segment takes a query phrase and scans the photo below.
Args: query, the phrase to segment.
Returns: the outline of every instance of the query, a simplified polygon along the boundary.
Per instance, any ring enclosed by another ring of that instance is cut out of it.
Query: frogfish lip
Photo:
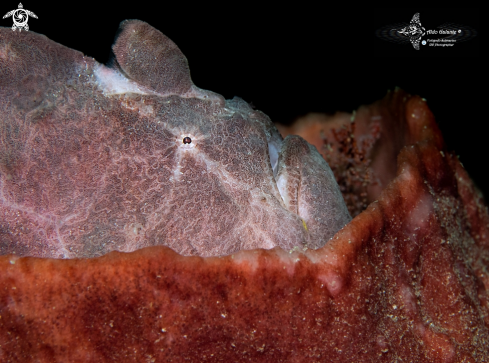
[[[395,358],[407,361],[483,361],[488,353],[489,222],[487,207],[455,155],[447,151],[440,132],[424,99],[396,90],[372,105],[360,107],[354,115],[339,114],[324,123],[309,120],[309,127],[297,126],[300,132],[323,153],[334,170],[353,219],[325,246],[317,250],[285,252],[281,249],[244,251],[225,257],[184,257],[165,247],[149,247],[130,253],[112,252],[99,258],[65,260],[11,256],[0,256],[0,356],[2,360],[73,361],[170,361],[175,360],[199,362],[204,360],[263,361],[296,361],[305,354],[317,361],[391,361]],[[323,150],[324,139],[328,147]]]

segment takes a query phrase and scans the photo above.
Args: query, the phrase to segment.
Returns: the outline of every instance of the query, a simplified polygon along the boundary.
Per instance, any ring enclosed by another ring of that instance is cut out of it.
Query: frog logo
[[[31,16],[37,19],[38,18],[33,12],[23,9],[23,7],[22,3],[19,3],[18,8],[7,13],[3,18],[4,19],[8,17],[12,16],[14,24],[13,23],[12,30],[14,31],[19,28],[19,32],[23,29],[28,32],[29,28],[27,24],[28,20],[28,17]]]

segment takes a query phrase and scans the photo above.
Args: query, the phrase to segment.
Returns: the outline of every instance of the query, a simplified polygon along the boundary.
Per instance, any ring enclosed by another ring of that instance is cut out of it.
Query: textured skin
[[[447,151],[433,117],[423,100],[397,91],[371,106],[359,108],[355,118],[355,139],[366,137],[371,125],[377,122],[384,133],[373,148],[382,150],[396,140],[395,148],[401,150],[392,170],[383,179],[387,184],[374,201],[321,249],[287,253],[281,249],[244,251],[220,258],[184,257],[164,247],[152,247],[129,253],[113,252],[96,259],[45,259],[0,255],[0,361],[5,362],[301,362],[415,362],[423,363],[486,362],[489,355],[489,311],[487,291],[489,287],[489,216],[487,207],[456,157]],[[374,166],[387,170],[376,159],[391,160],[391,156],[372,152],[369,156]],[[351,121],[340,117],[329,124],[340,129]]]
[[[133,20],[122,22],[114,47],[115,60],[110,70],[94,60],[32,32],[17,33],[5,28],[0,29],[0,141],[0,254],[61,258],[96,257],[115,250],[129,252],[148,246],[164,245],[183,255],[215,256],[232,254],[242,249],[281,247],[286,250],[321,247],[351,219],[331,170],[317,150],[299,137],[282,138],[268,117],[239,98],[227,101],[213,92],[201,90],[192,84],[186,59],[175,44],[160,32],[144,22]],[[294,196],[294,208],[284,201],[281,194]],[[185,137],[192,139],[190,143],[183,143]]]
[[[190,72],[187,61],[185,57],[177,46],[163,34],[146,23],[141,21],[136,20],[126,21],[120,23],[119,34],[113,47],[113,51],[118,64],[129,78],[141,84],[146,85],[157,92],[162,93],[171,92],[177,94],[183,94],[191,89],[192,83],[190,77]]]
[[[277,184],[288,210],[299,215],[307,221],[307,227],[312,241],[321,241],[326,236],[333,236],[337,230],[337,226],[341,226],[349,216],[344,205],[344,201],[339,188],[328,187],[335,178],[333,173],[328,165],[318,152],[316,148],[299,136],[291,135],[286,138],[278,161]]]

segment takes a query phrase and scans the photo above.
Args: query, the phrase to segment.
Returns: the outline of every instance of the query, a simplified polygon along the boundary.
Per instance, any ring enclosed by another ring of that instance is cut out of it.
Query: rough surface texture
[[[95,259],[44,259],[9,255],[0,257],[0,361],[11,362],[393,362],[486,362],[489,355],[489,311],[487,291],[489,287],[489,214],[486,206],[457,158],[446,150],[441,135],[425,101],[396,90],[372,106],[363,106],[356,112],[354,133],[349,141],[341,136],[342,130],[349,129],[351,116],[339,115],[321,126],[331,148],[342,154],[334,158],[345,195],[360,191],[369,205],[321,249],[288,253],[281,249],[244,251],[225,257],[184,257],[165,247],[150,247],[130,253],[113,252]],[[353,177],[352,169],[364,168],[365,164],[377,175],[372,184]],[[304,144],[294,139],[294,148],[305,151]],[[351,156],[367,158],[361,166]]]
[[[284,140],[268,117],[239,98],[226,101],[220,95],[199,89],[192,83],[186,59],[174,43],[157,30],[142,21],[124,21],[113,48],[115,56],[112,69],[102,66],[94,60],[32,32],[17,33],[3,27],[0,32],[0,254],[60,258],[97,257],[114,250],[128,252],[148,246],[164,245],[183,255],[215,256],[231,254],[243,249],[280,247],[284,249],[320,247],[351,219],[331,169],[315,148],[296,135]]]

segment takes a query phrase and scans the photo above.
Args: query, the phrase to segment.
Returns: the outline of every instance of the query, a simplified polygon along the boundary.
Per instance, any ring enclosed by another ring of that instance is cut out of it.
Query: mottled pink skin
[[[118,64],[123,72],[134,81],[146,86],[159,93],[168,93],[183,94],[191,90],[193,85],[190,76],[190,72],[187,61],[179,49],[175,44],[159,31],[148,24],[141,21],[134,20],[122,22],[119,29],[119,34],[113,48]]]
[[[489,285],[489,215],[487,207],[456,157],[447,151],[430,110],[422,99],[397,90],[371,106],[362,106],[356,113],[355,140],[368,136],[375,122],[383,132],[372,150],[396,151],[397,155],[370,152],[371,166],[387,174],[378,176],[384,183],[381,192],[369,191],[375,200],[321,249],[289,253],[281,249],[244,251],[225,257],[183,257],[165,247],[150,247],[130,253],[113,252],[99,258],[62,260],[58,259],[21,258],[11,255],[0,257],[0,361],[20,362],[327,362],[486,362],[489,355],[489,310],[487,292]],[[336,128],[349,121],[349,117],[331,122]],[[395,160],[384,166],[377,160]]]
[[[104,67],[92,59],[32,32],[19,34],[3,28],[0,34],[0,105],[1,113],[0,149],[0,254],[14,253],[21,256],[65,258],[96,257],[115,250],[129,252],[148,246],[164,245],[183,255],[215,256],[231,254],[243,249],[280,247],[286,250],[321,247],[340,229],[351,220],[332,171],[316,149],[296,135],[283,140],[268,117],[239,98],[227,101],[220,95],[199,89],[192,83],[186,59],[176,45],[160,32],[144,22],[134,20],[122,22],[119,35],[113,47],[115,58],[114,67],[123,73]],[[192,139],[190,143],[183,143],[185,137]]]

